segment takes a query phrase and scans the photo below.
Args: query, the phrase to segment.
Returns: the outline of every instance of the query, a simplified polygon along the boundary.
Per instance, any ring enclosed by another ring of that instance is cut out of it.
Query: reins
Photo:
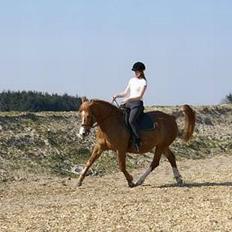
[[[99,122],[95,122],[91,128],[95,128],[96,127],[100,125],[98,124],[100,124],[106,120],[106,119],[111,117],[113,110],[111,110],[110,114],[105,117]],[[111,103],[113,104],[113,102],[115,102],[117,106],[117,107],[121,107],[120,106],[116,100],[117,99],[113,99]]]
[[[111,103],[112,103],[113,105],[114,101],[119,109],[120,106],[116,100],[115,98],[114,98]]]

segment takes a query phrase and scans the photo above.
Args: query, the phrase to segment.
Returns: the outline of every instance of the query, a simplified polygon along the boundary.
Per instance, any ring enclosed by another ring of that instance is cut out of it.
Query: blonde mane
[[[104,104],[108,106],[113,110],[117,111],[118,112],[122,112],[118,107],[107,101],[102,100],[98,99],[91,99],[90,102],[94,102]]]

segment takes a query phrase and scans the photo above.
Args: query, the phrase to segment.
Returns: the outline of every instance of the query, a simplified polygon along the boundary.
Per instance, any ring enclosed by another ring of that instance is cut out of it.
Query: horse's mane
[[[118,107],[107,101],[98,99],[91,99],[90,101],[98,103],[101,103],[106,105],[111,108],[111,109],[116,111],[117,112],[121,112],[121,111]]]

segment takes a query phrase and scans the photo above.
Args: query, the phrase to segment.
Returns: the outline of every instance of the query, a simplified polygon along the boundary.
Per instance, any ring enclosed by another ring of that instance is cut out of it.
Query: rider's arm
[[[120,97],[119,98],[127,96],[128,92],[129,92],[129,88],[130,82],[129,82],[126,88],[123,92],[120,93],[115,95],[114,97],[116,98]]]

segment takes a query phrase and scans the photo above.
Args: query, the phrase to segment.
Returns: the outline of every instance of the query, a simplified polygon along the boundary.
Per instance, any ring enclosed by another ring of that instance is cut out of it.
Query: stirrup
[[[141,140],[139,139],[136,140],[138,141],[133,141],[132,145],[138,153],[140,150],[141,144]]]
[[[139,152],[140,151],[140,147],[139,144],[133,144],[133,146],[134,146],[136,151]]]

